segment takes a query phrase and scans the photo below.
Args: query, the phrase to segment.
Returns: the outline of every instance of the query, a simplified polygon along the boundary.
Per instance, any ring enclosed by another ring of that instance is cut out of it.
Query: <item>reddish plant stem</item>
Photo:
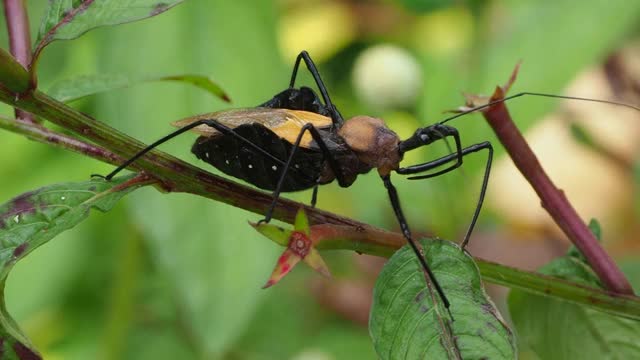
[[[13,132],[27,136],[29,139],[61,148],[65,149],[103,161],[114,165],[118,165],[122,163],[124,159],[105,149],[85,142],[65,134],[58,133],[51,130],[38,124],[34,124],[18,121],[11,119],[0,117],[0,127]]]
[[[30,34],[28,18],[24,2],[23,0],[4,0],[5,14],[9,38],[10,51],[17,61],[27,69],[31,61]]]
[[[125,190],[132,187],[139,187],[152,184],[157,183],[157,180],[149,176],[145,172],[141,172],[132,178],[122,183],[115,186],[111,189],[111,192],[116,192]]]
[[[23,0],[4,0],[5,16],[9,38],[10,52],[25,69],[29,69],[32,57],[31,46],[31,41],[28,17],[25,4]],[[36,123],[35,119],[32,114],[16,108],[15,115],[17,120],[29,123]],[[36,88],[35,85],[31,87]]]
[[[543,169],[537,158],[514,123],[504,103],[499,103],[490,107],[487,111],[482,113],[509,154],[516,166],[534,189],[540,198],[542,205],[572,242],[583,254],[605,287],[614,292],[622,294],[633,294],[633,289],[621,271],[600,245],[585,223],[581,219],[562,191],[555,186]],[[498,100],[504,97],[502,90],[498,89],[490,101]]]

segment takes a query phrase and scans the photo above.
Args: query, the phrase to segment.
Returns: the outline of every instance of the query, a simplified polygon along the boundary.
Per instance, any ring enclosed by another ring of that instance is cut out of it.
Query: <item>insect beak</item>
[[[424,139],[425,135],[422,129],[418,129],[412,136],[407,139],[400,142],[398,146],[398,150],[401,155],[405,154],[404,153],[425,145],[426,143]]]

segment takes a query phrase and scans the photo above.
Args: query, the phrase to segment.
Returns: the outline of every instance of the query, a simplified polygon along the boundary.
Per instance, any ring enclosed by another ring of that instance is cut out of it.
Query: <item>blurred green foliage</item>
[[[556,301],[545,297],[528,294],[515,289],[510,292],[508,300],[510,310],[519,338],[519,342],[528,346],[542,359],[564,359],[581,358],[598,359],[611,357],[616,358],[635,358],[640,351],[640,345],[633,339],[640,328],[640,322],[606,314],[569,303]],[[582,258],[573,255],[573,249],[566,256],[555,259],[543,267],[540,272],[587,286],[600,287],[600,282]],[[582,323],[586,326],[575,326]]]
[[[366,330],[320,306],[307,289],[311,272],[299,269],[272,290],[260,291],[274,264],[279,249],[263,239],[245,223],[260,216],[224,205],[185,195],[162,195],[152,189],[144,189],[127,198],[108,214],[96,215],[30,255],[16,266],[7,283],[7,307],[46,359],[126,358],[335,359],[376,357]],[[489,93],[495,85],[504,82],[519,59],[525,62],[513,92],[528,90],[560,93],[569,81],[586,66],[597,64],[624,42],[637,37],[640,3],[620,0],[554,1],[474,1],[467,7],[438,1],[432,6],[416,8],[417,1],[384,1],[368,3],[392,9],[383,13],[402,19],[388,25],[378,13],[358,11],[360,2],[351,2],[351,19],[362,31],[335,48],[322,31],[296,34],[309,50],[323,46],[320,68],[335,101],[344,116],[366,113],[383,117],[405,137],[418,126],[435,122],[443,111],[461,105],[460,90]],[[44,89],[59,80],[82,74],[109,73],[138,75],[201,74],[216,80],[234,101],[231,106],[199,90],[178,83],[148,84],[82,100],[73,106],[147,143],[171,131],[168,123],[182,117],[232,106],[244,107],[261,103],[288,85],[292,56],[282,56],[279,26],[292,11],[312,13],[321,2],[292,0],[279,2],[191,0],[151,20],[95,30],[77,40],[52,43],[43,53],[39,67],[39,85]],[[424,73],[423,93],[414,109],[373,110],[356,97],[350,83],[351,66],[362,49],[383,42],[405,47],[418,58]],[[427,181],[397,183],[410,223],[416,231],[430,231],[452,240],[466,229],[479,189],[469,185],[484,160],[469,158],[462,172]],[[0,201],[51,183],[86,180],[91,173],[107,173],[112,167],[1,131],[2,176]],[[319,207],[388,228],[396,227],[382,184],[373,173],[346,190],[334,184],[321,188]],[[521,99],[510,105],[517,123],[524,129],[555,106],[550,100]],[[494,138],[480,118],[469,117],[456,122],[466,144]],[[194,137],[185,136],[162,146],[166,151],[193,162],[189,149]],[[29,2],[32,34],[36,34],[46,2]],[[351,272],[344,254],[327,257],[337,277]],[[412,158],[416,161],[435,156],[431,150]],[[309,192],[287,196],[308,202]],[[492,217],[485,211],[480,217],[481,227]],[[2,106],[2,113],[11,114],[11,109]],[[303,75],[300,80],[309,84],[309,76]],[[6,45],[6,31],[0,34]]]

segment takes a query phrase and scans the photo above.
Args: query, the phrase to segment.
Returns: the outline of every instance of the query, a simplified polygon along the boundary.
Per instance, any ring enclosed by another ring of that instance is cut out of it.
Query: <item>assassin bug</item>
[[[289,87],[258,107],[227,110],[190,117],[174,123],[179,129],[154,142],[118,167],[104,178],[110,179],[153,148],[189,130],[200,133],[191,150],[199,158],[231,176],[244,180],[262,189],[273,191],[273,200],[262,222],[270,221],[280,193],[313,188],[311,205],[315,207],[318,186],[336,180],[341,187],[350,187],[359,175],[377,169],[386,189],[402,232],[437,291],[445,307],[449,309],[449,302],[413,238],[402,210],[397,192],[391,180],[391,172],[403,175],[412,175],[407,179],[416,180],[440,176],[462,166],[464,156],[483,150],[487,150],[487,158],[478,201],[461,245],[465,249],[479,215],[486,192],[493,156],[493,146],[486,141],[462,148],[459,131],[445,123],[461,116],[519,96],[530,95],[614,103],[607,101],[534,93],[521,93],[459,113],[432,125],[417,129],[411,137],[403,141],[379,119],[367,116],[358,116],[346,121],[334,105],[315,65],[308,53],[304,51],[298,55],[293,69]],[[456,150],[448,155],[423,163],[404,167],[399,166],[405,153],[447,138],[453,138]],[[310,87],[295,88],[295,81],[302,60],[313,77],[320,93],[320,98]]]

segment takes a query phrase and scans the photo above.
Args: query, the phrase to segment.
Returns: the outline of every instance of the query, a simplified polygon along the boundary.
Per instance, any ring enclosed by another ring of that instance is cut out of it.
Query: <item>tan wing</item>
[[[268,128],[282,138],[292,143],[296,141],[298,135],[305,124],[310,123],[319,128],[331,126],[332,122],[331,118],[311,112],[285,109],[281,109],[263,108],[259,108],[234,109],[198,115],[180,120],[172,123],[173,126],[182,127],[204,119],[214,119],[226,126],[233,129],[241,125],[259,123]],[[219,132],[213,128],[205,125],[200,125],[191,130],[206,137],[218,136]],[[309,148],[312,140],[311,135],[307,132],[302,138],[300,146]]]

